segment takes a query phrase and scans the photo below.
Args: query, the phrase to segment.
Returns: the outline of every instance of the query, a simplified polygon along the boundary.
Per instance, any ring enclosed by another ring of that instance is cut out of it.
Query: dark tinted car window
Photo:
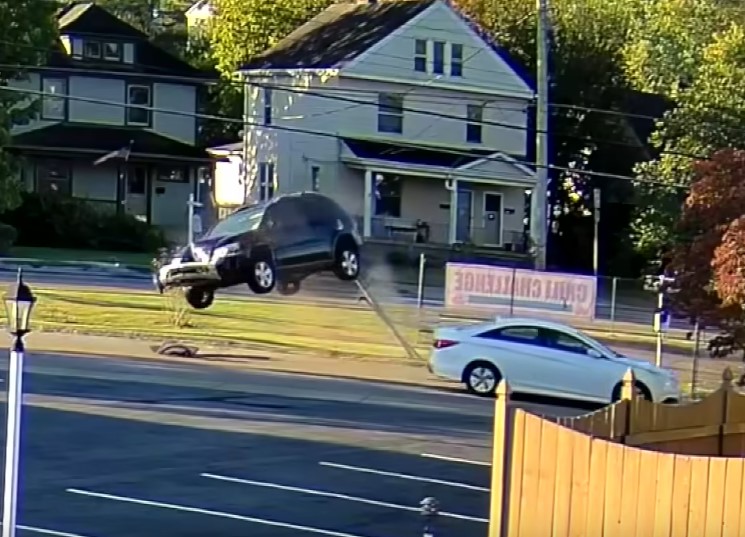
[[[339,217],[333,206],[327,203],[327,199],[319,196],[308,196],[302,200],[302,205],[303,211],[310,224],[315,225],[332,225]]]
[[[307,220],[302,210],[301,204],[297,198],[288,197],[278,200],[273,207],[272,216],[276,223],[282,228],[296,228],[307,224]]]
[[[518,343],[540,345],[541,341],[540,332],[538,328],[530,326],[513,326],[509,327],[494,329],[478,334],[478,337],[495,340],[508,341]]]

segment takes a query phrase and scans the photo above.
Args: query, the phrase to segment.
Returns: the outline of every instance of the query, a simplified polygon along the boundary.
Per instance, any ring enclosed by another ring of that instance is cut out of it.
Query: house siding
[[[373,46],[344,69],[349,74],[385,77],[389,79],[412,80],[423,82],[462,84],[492,92],[498,91],[530,94],[532,90],[507,62],[495,54],[488,44],[466,26],[461,18],[443,2],[438,2],[384,40]],[[445,68],[443,73],[438,76],[432,72],[431,54],[427,72],[419,72],[414,69],[415,48],[417,39],[430,41],[429,48],[434,41],[459,44],[463,46],[462,56],[464,63],[462,77],[449,76],[451,62],[450,47],[446,45],[444,58]]]
[[[484,123],[496,123],[482,125],[482,144],[466,143],[466,121],[443,116],[465,116],[466,105],[481,103],[484,96],[473,92],[411,87],[401,84],[357,80],[307,74],[296,77],[276,77],[272,79],[252,79],[251,83],[275,85],[272,91],[272,126],[249,127],[249,172],[255,175],[257,162],[274,161],[278,177],[278,191],[287,192],[310,188],[311,166],[319,166],[322,170],[322,191],[340,193],[348,186],[345,174],[339,169],[340,137],[376,138],[420,145],[442,146],[445,150],[466,151],[476,148],[507,153],[521,157],[525,155],[527,143],[527,100],[493,98],[485,108]],[[378,133],[378,92],[393,92],[406,93],[405,107],[423,112],[415,113],[404,110],[403,135]],[[255,123],[263,122],[264,96],[262,89],[254,85],[251,89],[248,111],[250,120]]]

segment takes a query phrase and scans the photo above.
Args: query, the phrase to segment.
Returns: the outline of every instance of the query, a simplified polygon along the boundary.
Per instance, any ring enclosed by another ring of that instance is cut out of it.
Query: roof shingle
[[[335,3],[306,23],[296,29],[271,48],[255,57],[242,67],[241,70],[268,69],[329,68],[358,56],[432,5],[437,0],[379,0],[374,2],[356,1]]]

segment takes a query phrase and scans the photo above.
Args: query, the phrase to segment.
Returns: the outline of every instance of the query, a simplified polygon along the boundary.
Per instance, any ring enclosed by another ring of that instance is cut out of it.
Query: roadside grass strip
[[[146,338],[164,338],[244,345],[274,347],[284,350],[386,359],[406,360],[406,354],[384,323],[369,308],[330,304],[317,305],[279,302],[240,300],[218,297],[213,306],[206,310],[188,310],[184,326],[175,326],[172,320],[167,298],[158,294],[35,289],[38,299],[34,319],[35,326],[43,330],[113,335]],[[414,343],[420,336],[415,316],[406,319],[409,311],[405,306],[391,306],[388,312],[408,340]]]

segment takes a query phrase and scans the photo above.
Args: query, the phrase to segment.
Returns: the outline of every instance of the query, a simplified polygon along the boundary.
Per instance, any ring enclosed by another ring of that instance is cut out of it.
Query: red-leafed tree
[[[734,333],[745,324],[745,228],[745,150],[725,149],[713,154],[710,160],[696,162],[694,169],[694,180],[684,206],[678,229],[678,238],[676,246],[671,253],[670,269],[676,273],[679,292],[674,295],[673,303],[676,309],[700,320],[709,325],[715,325]]]

